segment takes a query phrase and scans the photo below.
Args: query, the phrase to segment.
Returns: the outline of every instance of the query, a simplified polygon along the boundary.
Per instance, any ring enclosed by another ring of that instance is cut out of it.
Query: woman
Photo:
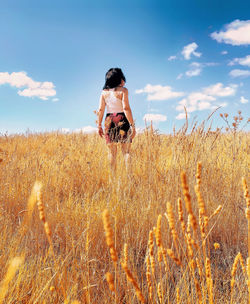
[[[105,136],[106,142],[109,148],[110,154],[111,167],[115,172],[116,167],[117,143],[121,143],[122,152],[125,160],[126,166],[129,160],[129,155],[131,143],[136,134],[134,121],[129,103],[128,94],[128,90],[124,87],[126,80],[125,76],[120,68],[110,68],[105,76],[105,83],[100,98],[98,114],[98,132],[101,137]],[[107,105],[107,112],[104,124],[104,132],[102,126],[102,122],[105,109]]]

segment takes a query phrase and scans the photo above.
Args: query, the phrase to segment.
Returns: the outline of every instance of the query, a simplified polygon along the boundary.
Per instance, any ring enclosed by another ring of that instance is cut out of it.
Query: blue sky
[[[227,113],[235,115],[240,109],[246,119],[249,115],[250,86],[250,1],[233,1],[197,1],[146,1],[83,1],[70,0],[4,1],[0,0],[0,133],[19,133],[28,130],[41,132],[61,129],[73,131],[82,130],[86,132],[94,130],[96,118],[93,111],[97,109],[106,71],[111,67],[121,67],[126,77],[131,106],[137,127],[142,127],[151,120],[163,132],[171,132],[174,125],[178,128],[184,123],[184,106],[186,107],[190,121],[196,117],[198,121],[202,121],[218,106],[223,107],[213,116],[213,127],[225,125],[218,113]]]

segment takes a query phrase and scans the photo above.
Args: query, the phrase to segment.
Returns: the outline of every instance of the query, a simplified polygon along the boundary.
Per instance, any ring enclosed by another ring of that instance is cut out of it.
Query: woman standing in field
[[[115,172],[116,168],[117,142],[121,144],[122,153],[124,157],[126,165],[129,160],[129,154],[132,141],[136,134],[134,121],[129,103],[128,94],[128,90],[124,87],[126,80],[125,76],[120,68],[110,68],[105,76],[105,83],[100,98],[98,114],[98,132],[101,137],[105,136],[105,139],[109,149],[110,155],[111,167]],[[102,122],[106,106],[107,108],[107,112],[104,124],[104,132],[102,126]]]

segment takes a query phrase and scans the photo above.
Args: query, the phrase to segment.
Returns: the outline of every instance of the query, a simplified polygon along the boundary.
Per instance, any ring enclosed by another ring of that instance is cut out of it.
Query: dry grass
[[[250,269],[248,257],[248,226],[245,211],[248,195],[249,175],[249,133],[236,131],[226,133],[205,131],[201,128],[196,128],[188,136],[184,131],[166,136],[150,130],[136,137],[132,147],[133,164],[130,173],[126,171],[120,154],[117,178],[111,178],[105,143],[96,135],[50,133],[46,134],[32,134],[0,137],[0,178],[1,182],[0,195],[0,289],[5,291],[3,303],[73,303],[140,303],[247,303]],[[42,188],[36,185],[32,192],[35,181],[40,181]],[[241,177],[245,177],[244,190]],[[241,253],[234,263],[237,252]],[[39,212],[34,202],[38,202]]]

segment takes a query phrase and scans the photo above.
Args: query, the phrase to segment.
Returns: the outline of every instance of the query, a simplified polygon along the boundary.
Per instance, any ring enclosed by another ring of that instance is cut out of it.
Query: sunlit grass
[[[248,255],[246,205],[249,195],[246,189],[249,176],[249,133],[233,130],[223,133],[218,130],[214,132],[197,127],[187,135],[185,130],[171,135],[160,135],[151,129],[137,135],[132,146],[132,169],[127,173],[121,154],[118,155],[117,177],[111,176],[105,143],[96,135],[50,133],[7,136],[0,136],[0,178],[1,182],[0,197],[0,276],[1,286],[5,291],[3,303],[72,303],[77,300],[81,303],[167,303],[246,303],[248,298],[247,274],[250,268],[246,262]],[[16,258],[19,262],[13,271],[13,276],[7,276]],[[109,219],[109,225],[103,228],[103,211]],[[235,265],[234,260],[239,251],[242,257]],[[246,180],[244,190],[242,186],[242,176]],[[104,232],[109,230],[109,242]]]

